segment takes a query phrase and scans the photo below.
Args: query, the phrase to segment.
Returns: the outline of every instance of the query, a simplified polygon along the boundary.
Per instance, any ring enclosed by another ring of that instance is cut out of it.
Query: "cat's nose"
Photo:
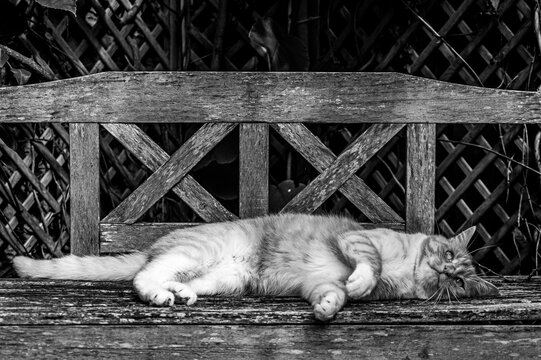
[[[445,264],[443,268],[443,271],[444,273],[449,275],[454,273],[455,269],[454,265],[450,264]]]

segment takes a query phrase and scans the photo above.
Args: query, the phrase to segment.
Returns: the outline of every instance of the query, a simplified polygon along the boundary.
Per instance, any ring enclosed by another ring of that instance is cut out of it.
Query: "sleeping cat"
[[[81,257],[71,256],[50,260],[35,260],[25,257],[15,257],[13,263],[20,277],[85,280],[132,280],[136,291],[143,301],[160,306],[172,306],[176,298],[183,299],[188,306],[195,303],[198,295],[237,295],[247,293],[263,295],[300,295],[311,303],[317,320],[328,321],[342,308],[348,299],[365,300],[408,298],[433,299],[491,295],[499,293],[495,287],[476,275],[466,247],[476,228],[471,227],[450,240],[438,235],[406,234],[386,229],[367,230],[353,220],[345,217],[285,214],[222,223],[208,224],[174,231],[160,239],[146,251],[115,257]]]

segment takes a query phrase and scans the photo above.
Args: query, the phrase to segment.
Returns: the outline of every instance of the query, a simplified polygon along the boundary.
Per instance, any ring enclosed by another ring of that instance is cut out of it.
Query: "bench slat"
[[[428,326],[352,325],[333,326],[311,325],[281,326],[225,325],[180,325],[146,326],[18,326],[0,327],[0,357],[6,359],[18,358],[41,359],[71,358],[158,359],[172,358],[187,359],[199,358],[212,359],[257,359],[262,358],[293,359],[397,359],[495,359],[506,358],[529,359],[538,358],[538,341],[541,336],[541,326],[480,326],[432,325]]]
[[[178,229],[202,224],[196,223],[137,223],[129,225],[123,224],[111,224],[103,223],[100,225],[101,243],[101,254],[116,253],[131,251],[142,250],[150,246],[158,238]],[[378,227],[383,227],[393,229],[399,231],[405,231],[404,223],[394,223],[386,222],[384,223],[361,223],[362,226],[368,229]]]
[[[246,218],[260,216],[268,214],[269,208],[269,128],[267,124],[240,124],[239,157],[239,214],[241,218]]]
[[[243,324],[289,324],[294,325],[315,323],[310,305],[299,298],[279,297],[201,297],[194,306],[177,305],[171,308],[152,307],[139,302],[129,283],[58,281],[43,281],[12,279],[1,279],[0,284],[0,324],[5,325],[118,324],[152,324],[156,325],[187,324],[197,325],[208,324],[238,325]],[[460,303],[443,301],[437,304],[414,300],[368,302],[350,302],[337,316],[335,324],[427,324],[477,324],[536,324],[539,320],[541,312],[541,278],[524,283],[510,277],[507,282],[495,281],[501,292],[501,297],[486,299],[462,299]]]
[[[70,128],[70,211],[71,223],[70,227],[71,253],[77,255],[99,255],[99,219],[100,215],[99,196],[99,124],[85,124],[71,123]]]
[[[422,232],[426,234],[432,234],[434,230],[435,212],[435,177],[436,126],[433,124],[409,124],[407,132],[407,164],[406,187],[406,231],[411,233],[418,232]]]
[[[0,122],[91,122],[95,123],[208,122],[231,122],[384,123],[532,123],[541,121],[541,95],[534,92],[517,91],[483,88],[454,84],[395,73],[289,73],[203,72],[106,72],[88,76],[21,87],[0,87]]]

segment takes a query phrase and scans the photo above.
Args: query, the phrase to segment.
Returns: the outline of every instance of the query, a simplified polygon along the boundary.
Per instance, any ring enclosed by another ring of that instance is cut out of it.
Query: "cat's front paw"
[[[173,281],[169,281],[164,284],[164,287],[168,290],[174,293],[176,297],[181,299],[185,301],[186,305],[193,305],[197,300],[197,295],[193,289],[187,285],[179,282]]]
[[[317,320],[323,321],[327,321],[332,319],[341,308],[343,306],[344,300],[340,295],[335,292],[330,291],[323,295],[320,302],[314,306],[314,313]]]
[[[346,285],[346,290],[349,297],[353,299],[359,299],[369,295],[375,287],[377,283],[377,279],[372,269],[369,265],[365,264],[359,264],[354,271],[347,280]]]

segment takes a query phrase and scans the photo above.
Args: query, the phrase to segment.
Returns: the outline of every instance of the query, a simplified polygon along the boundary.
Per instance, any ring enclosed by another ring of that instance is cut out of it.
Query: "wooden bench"
[[[203,219],[210,222],[262,215],[268,213],[269,164],[268,160],[269,132],[271,128],[293,146],[320,174],[281,210],[311,213],[338,190],[371,221],[366,226],[382,226],[411,231],[433,232],[434,210],[435,179],[435,131],[436,123],[533,123],[541,121],[541,96],[535,93],[476,88],[391,73],[107,73],[50,83],[0,89],[0,123],[40,122],[70,123],[70,196],[72,253],[80,255],[116,253],[144,248],[161,234],[189,224],[143,224],[135,222],[170,188]],[[152,308],[137,301],[130,284],[0,279],[0,357],[178,357],[182,358],[337,357],[441,358],[534,357],[541,353],[538,348],[541,337],[541,280],[496,279],[503,296],[496,299],[465,299],[460,302],[433,304],[415,300],[349,304],[330,326],[316,323],[306,302],[289,298],[202,298],[194,307]],[[154,173],[106,217],[99,219],[99,129],[101,125]],[[401,217],[355,175],[359,168],[389,140],[404,128],[407,134],[406,214]],[[238,125],[239,129],[239,215],[228,211],[188,173],[199,160]],[[202,127],[170,157],[133,123],[176,122],[204,123]],[[371,123],[369,129],[336,157],[305,125],[315,123]]]

